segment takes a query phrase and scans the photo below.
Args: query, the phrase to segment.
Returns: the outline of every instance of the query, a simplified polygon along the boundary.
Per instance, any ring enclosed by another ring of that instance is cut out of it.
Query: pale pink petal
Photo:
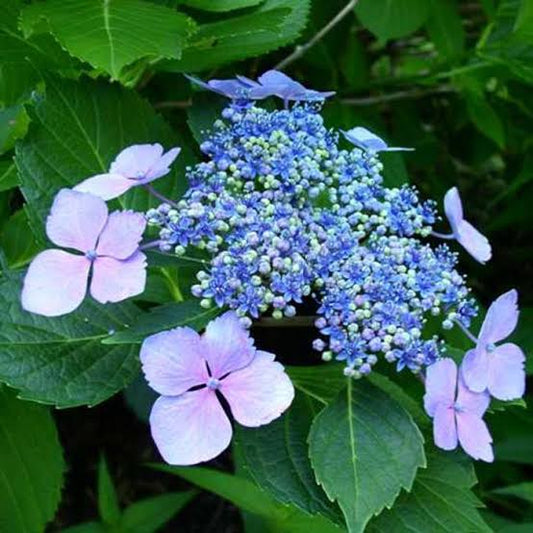
[[[160,157],[149,170],[146,178],[142,180],[143,183],[147,183],[152,181],[169,173],[170,171],[170,166],[178,156],[182,148],[175,147]]]
[[[169,331],[165,331],[148,337],[143,342],[140,353],[140,357],[144,374],[151,388],[161,394],[169,396],[178,396],[196,385],[205,385],[209,378],[205,362],[202,356],[200,337],[195,331],[187,327],[181,327]]]
[[[143,233],[146,227],[146,218],[140,213],[136,213],[132,211],[115,211],[109,215],[107,222],[101,233],[96,250],[98,256],[110,256],[119,259],[125,259],[131,256],[137,249],[142,238]]]
[[[90,193],[106,201],[119,197],[137,184],[137,182],[118,174],[108,173],[110,174],[102,174],[91,177],[83,181],[74,187],[75,191]]]
[[[436,408],[433,421],[433,432],[435,445],[444,450],[452,450],[456,448],[458,439],[457,434],[455,414],[453,407],[448,407],[441,405]]]
[[[461,373],[467,387],[474,392],[482,392],[487,389],[489,370],[489,360],[487,352],[482,347],[467,351],[461,365]]]
[[[163,152],[163,147],[158,143],[152,144],[133,145],[121,151],[113,162],[110,167],[110,172],[118,174],[127,178],[138,179],[145,178],[148,174],[151,168],[156,165]]]
[[[491,246],[487,238],[466,220],[462,220],[454,231],[456,239],[472,257],[482,264],[491,259],[492,255]]]
[[[208,324],[202,339],[205,349],[205,357],[208,363],[212,376],[219,379],[229,372],[235,371],[248,365],[253,358],[255,353],[253,345],[253,340],[250,336],[248,330],[244,328],[236,313],[232,311],[228,311]]]
[[[188,392],[178,397],[161,397],[154,403],[150,417],[151,433],[157,447],[164,460],[168,463],[174,465],[192,465],[213,459],[227,448],[231,440],[232,434],[231,424],[214,392],[207,388]]]
[[[85,253],[94,249],[98,238],[106,222],[108,214],[107,206],[103,200],[91,194],[74,191],[62,188],[56,196],[46,223],[46,232],[51,241],[60,246],[75,249]]]
[[[456,391],[457,373],[457,367],[454,361],[449,358],[444,358],[431,365],[427,369],[425,386],[426,392],[424,398],[424,403],[425,409],[429,416],[434,416],[436,410],[439,405],[451,406],[454,403]]]
[[[266,352],[257,351],[253,361],[246,367],[232,373],[226,378],[221,381],[220,391],[227,400],[236,421],[245,426],[254,427],[264,425],[277,418],[290,406],[294,397],[294,388],[282,365],[274,360],[274,355]]]
[[[91,262],[84,256],[71,254],[61,250],[47,250],[37,255],[31,263],[25,276],[21,299],[22,307],[26,310],[38,314],[52,317],[66,314],[76,309],[82,302],[85,296]]]
[[[470,412],[482,418],[490,403],[490,396],[487,391],[481,392],[475,392],[469,389],[466,384],[462,375],[462,372],[459,372],[458,385],[458,389],[456,405],[461,410]]]
[[[455,186],[447,191],[444,198],[444,208],[446,216],[451,226],[454,234],[458,225],[463,219],[463,213],[462,204],[458,190]]]
[[[490,306],[485,317],[479,336],[479,344],[482,345],[499,342],[504,339],[512,333],[516,327],[518,320],[519,312],[517,304],[518,294],[516,290],[512,289],[497,298]]]
[[[489,366],[488,389],[491,395],[496,398],[502,400],[510,400],[519,398],[523,396],[525,391],[525,381],[526,377],[524,368],[525,356],[521,349],[516,345],[512,343],[507,343],[497,347],[492,353],[488,355],[490,361]]]
[[[457,431],[460,445],[467,454],[477,460],[482,460],[488,462],[493,462],[494,458],[492,447],[492,438],[484,421],[476,415],[468,412],[459,412],[456,414],[457,426]]]
[[[144,290],[146,282],[146,256],[141,252],[137,252],[126,260],[119,260],[109,257],[98,257],[94,262],[92,279],[90,288],[90,292],[93,298],[103,304],[110,302],[118,302],[142,293]]]

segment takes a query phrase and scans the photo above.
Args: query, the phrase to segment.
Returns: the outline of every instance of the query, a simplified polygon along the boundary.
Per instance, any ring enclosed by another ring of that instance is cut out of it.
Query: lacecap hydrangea
[[[147,213],[149,223],[160,226],[160,249],[183,256],[191,246],[206,251],[211,258],[191,290],[205,307],[216,306],[234,309],[246,324],[266,313],[276,318],[293,317],[304,300],[315,304],[318,317],[315,323],[318,335],[312,346],[321,353],[324,360],[338,359],[346,362],[345,374],[357,377],[369,372],[380,356],[402,368],[416,371],[438,359],[442,343],[436,336],[424,337],[423,330],[428,316],[439,317],[445,329],[459,321],[467,327],[476,310],[463,276],[456,271],[457,254],[430,236],[437,217],[435,203],[420,200],[415,187],[385,188],[378,151],[387,145],[367,146],[369,132],[358,127],[361,146],[353,146],[323,124],[320,102],[298,102],[288,108],[271,111],[258,106],[242,89],[222,112],[200,146],[208,160],[188,169],[189,190],[174,206],[165,203]]]
[[[47,221],[47,235],[56,246],[79,251],[75,255],[60,249],[44,250],[33,259],[25,278],[21,301],[27,311],[51,317],[69,313],[79,306],[88,292],[99,303],[121,301],[144,292],[146,280],[146,249],[157,245],[163,253],[188,258],[193,248],[202,251],[201,268],[191,289],[204,308],[217,307],[226,312],[208,325],[202,337],[190,328],[178,328],[147,337],[141,351],[142,368],[151,387],[160,394],[150,417],[152,435],[163,457],[173,464],[193,464],[216,456],[230,443],[232,428],[217,398],[217,390],[224,395],[237,422],[251,428],[271,422],[288,408],[294,396],[293,386],[274,355],[256,350],[247,328],[264,315],[287,320],[300,312],[314,315],[317,335],[312,345],[325,361],[343,360],[345,375],[357,378],[369,373],[380,358],[416,373],[425,384],[424,407],[433,422],[435,445],[450,451],[459,445],[474,459],[493,461],[492,438],[483,418],[492,397],[505,401],[522,397],[525,388],[524,353],[515,343],[503,342],[516,328],[519,314],[515,289],[502,294],[490,305],[477,337],[468,328],[478,309],[457,266],[458,254],[443,241],[454,240],[481,264],[491,259],[491,245],[465,217],[459,191],[454,187],[445,194],[444,211],[451,231],[445,234],[432,228],[442,225],[435,202],[421,199],[413,186],[391,188],[384,186],[379,152],[410,149],[391,146],[362,126],[339,132],[326,128],[321,115],[322,102],[334,93],[310,90],[280,72],[270,71],[255,79],[192,81],[230,99],[200,145],[206,160],[186,170],[190,187],[180,200],[164,198],[150,183],[166,175],[179,152],[178,146],[165,153],[161,144],[134,145],[121,150],[106,173],[87,178],[71,190],[59,190]],[[142,187],[163,202],[143,215],[128,211],[108,213],[106,202],[134,187]],[[459,366],[446,356],[440,330],[459,327],[474,344]],[[146,222],[159,228],[158,240],[140,244]],[[257,103],[268,96],[282,99],[283,109],[268,110]]]

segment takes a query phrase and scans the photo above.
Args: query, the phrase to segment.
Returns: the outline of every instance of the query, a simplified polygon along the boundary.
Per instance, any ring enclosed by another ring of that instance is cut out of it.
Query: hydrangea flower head
[[[479,263],[484,263],[490,259],[492,255],[491,247],[488,239],[467,221],[463,218],[463,211],[462,202],[457,188],[453,187],[445,193],[444,202],[445,213],[453,232],[453,236]]]
[[[290,405],[294,396],[294,389],[281,364],[274,361],[274,355],[254,349],[253,341],[235,313],[230,311],[210,322],[202,336],[187,327],[178,328],[148,337],[143,343],[140,355],[144,372],[150,386],[161,395],[154,404],[150,417],[152,436],[162,456],[168,463],[178,465],[190,465],[209,460],[217,456],[229,445],[232,434],[231,424],[217,396],[218,391],[227,402],[236,421],[247,427],[257,427],[268,423],[281,415]]]
[[[454,450],[459,443],[466,453],[475,459],[492,462],[494,458],[491,444],[492,439],[487,427],[482,418],[490,403],[490,396],[484,392],[473,392],[466,385],[454,361],[448,358],[443,358],[427,368],[426,381],[426,393],[424,397],[425,411],[433,418],[434,428],[434,440],[436,445],[445,450]]]
[[[139,249],[139,244],[146,225],[145,216],[129,211],[109,213],[104,200],[90,194],[64,189],[55,197],[46,225],[46,231],[49,238],[55,245],[81,252],[76,254],[57,249],[46,250],[38,254],[31,263],[25,278],[22,293],[22,305],[25,310],[47,316],[58,316],[71,312],[80,305],[86,294],[90,274],[90,295],[100,303],[117,302],[138,294],[144,290],[146,279],[146,257]]]
[[[468,351],[463,362],[462,369],[465,382],[471,390],[481,392],[486,390],[494,397],[501,400],[510,400],[522,397],[525,390],[525,372],[524,368],[525,356],[521,349],[513,343],[506,343],[496,346],[496,343],[502,341],[512,333],[516,327],[519,313],[517,306],[517,293],[515,289],[503,294],[492,303],[488,310],[481,328],[476,347]]]
[[[363,127],[356,127],[346,131],[342,131],[345,138],[354,145],[364,150],[376,152],[386,151],[390,152],[397,151],[410,151],[414,150],[413,148],[399,147],[391,147],[382,139],[365,128]]]
[[[151,144],[133,145],[121,151],[110,166],[109,173],[101,174],[88,178],[77,185],[74,190],[93,194],[105,200],[110,200],[123,194],[133,187],[147,184],[169,173],[171,165],[179,154],[181,149],[176,147],[164,153],[161,144]]]

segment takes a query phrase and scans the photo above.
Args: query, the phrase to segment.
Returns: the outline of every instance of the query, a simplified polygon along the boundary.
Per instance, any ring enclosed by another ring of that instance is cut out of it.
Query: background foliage
[[[104,170],[118,151],[131,143],[154,142],[183,147],[173,173],[156,186],[172,197],[185,191],[184,168],[200,160],[197,143],[222,106],[219,97],[194,91],[181,73],[195,72],[206,78],[243,74],[253,77],[283,61],[285,71],[313,89],[335,89],[338,95],[323,108],[330,127],[366,126],[396,145],[416,147],[410,155],[383,154],[387,184],[415,183],[425,197],[439,199],[452,184],[460,187],[469,216],[490,237],[495,253],[490,265],[482,268],[463,254],[462,263],[481,305],[513,286],[519,290],[522,314],[515,340],[528,353],[533,346],[533,234],[533,0],[329,0],[3,0],[0,31],[0,382],[0,469],[0,530],[16,533],[45,531],[96,532],[202,531],[297,532],[362,531],[523,532],[533,530],[533,412],[520,404],[502,409],[494,405],[489,420],[495,438],[496,465],[473,464],[461,453],[442,454],[431,447],[431,423],[421,409],[422,386],[409,375],[397,375],[386,366],[366,382],[348,383],[334,364],[320,369],[294,366],[289,371],[299,393],[287,415],[265,428],[239,431],[233,451],[204,468],[145,467],[158,460],[145,423],[152,396],[139,377],[138,348],[146,334],[183,324],[200,329],[213,317],[188,296],[195,265],[152,257],[146,292],[133,302],[103,307],[89,302],[71,316],[49,320],[22,312],[18,301],[21,274],[35,253],[46,246],[42,223],[57,190]],[[294,339],[257,327],[258,343],[278,353],[286,364],[301,365],[313,362],[303,334]],[[138,188],[120,200],[123,207],[145,210],[152,201]],[[345,17],[310,48],[300,48],[346,6]],[[451,355],[468,346],[453,333],[447,338]]]

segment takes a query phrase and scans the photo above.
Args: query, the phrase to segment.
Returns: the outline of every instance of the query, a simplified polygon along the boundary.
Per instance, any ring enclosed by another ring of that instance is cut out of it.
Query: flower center
[[[454,410],[457,412],[462,412],[464,411],[464,407],[460,404],[461,403],[455,402],[454,406]]]
[[[93,261],[98,257],[96,251],[94,250],[90,250],[86,252],[85,256],[91,261]]]
[[[206,383],[207,388],[214,391],[219,389],[221,387],[221,383],[220,380],[216,379],[217,378],[210,377]]]
[[[489,343],[488,345],[487,343],[486,349],[488,353],[491,353],[495,351],[496,347],[494,343]]]

